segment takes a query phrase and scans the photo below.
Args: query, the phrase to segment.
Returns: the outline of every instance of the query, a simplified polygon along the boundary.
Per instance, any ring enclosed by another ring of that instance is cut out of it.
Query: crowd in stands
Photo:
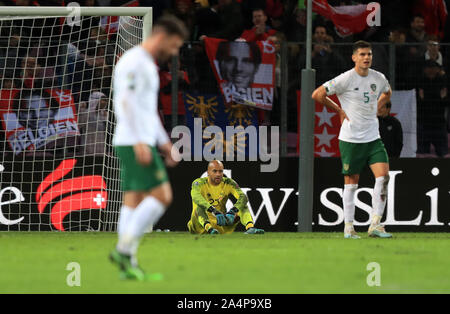
[[[373,68],[385,74],[397,91],[415,89],[417,94],[417,117],[418,155],[448,156],[450,137],[449,81],[450,61],[450,22],[446,8],[450,7],[450,0],[379,0],[381,7],[381,25],[368,28],[361,33],[343,36],[330,21],[316,14],[313,21],[312,67],[316,69],[316,81],[318,85],[351,68],[351,43],[361,39],[373,43]],[[219,89],[206,55],[203,42],[206,37],[249,41],[270,40],[277,49],[275,96],[273,110],[270,114],[260,115],[260,123],[280,125],[281,66],[281,45],[288,43],[288,112],[296,110],[296,93],[301,83],[300,70],[305,67],[306,13],[304,0],[142,0],[129,2],[125,0],[86,0],[79,3],[85,6],[114,6],[129,5],[152,6],[155,20],[165,13],[171,13],[183,20],[189,29],[190,38],[183,48],[176,69],[170,64],[160,64],[161,95],[160,100],[164,124],[170,130],[172,113],[172,85],[173,73],[177,73],[178,91],[178,123],[183,123],[185,112],[182,96],[182,91],[193,91],[207,93],[217,93]],[[0,49],[0,65],[2,80],[2,99],[9,97],[12,89],[45,89],[51,86],[69,87],[77,110],[79,122],[85,125],[79,131],[86,133],[93,132],[93,115],[99,119],[98,131],[108,133],[104,110],[112,105],[106,102],[110,94],[112,67],[115,60],[114,40],[103,25],[102,17],[94,18],[82,18],[80,29],[68,29],[58,18],[45,20],[46,25],[39,25],[31,20],[15,21],[10,26],[2,22],[0,31],[2,42]],[[2,0],[2,5],[66,5],[62,0],[45,1],[39,0]],[[59,46],[51,44],[54,38],[67,41],[64,64],[57,58]],[[367,4],[372,0],[358,1],[328,0],[331,6]],[[88,145],[90,136],[81,136],[79,140],[85,145],[85,150],[95,153],[102,148]],[[297,115],[288,115],[288,131],[297,132]],[[31,33],[24,35],[23,29]]]

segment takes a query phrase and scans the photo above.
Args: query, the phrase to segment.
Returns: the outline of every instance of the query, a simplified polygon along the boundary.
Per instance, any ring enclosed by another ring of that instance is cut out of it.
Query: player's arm
[[[245,194],[240,188],[238,184],[232,179],[228,179],[228,183],[231,187],[230,189],[230,193],[235,199],[234,205],[226,214],[227,222],[229,226],[233,224],[237,214],[239,213],[243,225],[248,228],[253,227],[253,220],[247,206],[248,198]]]
[[[240,189],[239,185],[232,179],[228,179],[230,180],[229,184],[231,185],[231,194],[235,197],[236,201],[234,205],[234,206],[238,211],[242,210],[247,207],[247,205],[248,199],[244,192]]]
[[[312,97],[315,101],[320,103],[324,105],[329,109],[334,111],[338,113],[340,117],[341,123],[342,124],[344,120],[345,119],[349,120],[344,110],[341,108],[333,101],[329,98],[327,92],[326,87],[322,85],[322,86],[319,87],[313,92]]]
[[[378,109],[379,109],[385,105],[390,101],[392,95],[392,91],[389,86],[389,90],[387,92],[381,93],[381,94],[378,100]]]
[[[236,200],[234,207],[227,212],[226,216],[228,225],[233,225],[236,217],[237,213],[239,213],[240,223],[244,226],[246,230],[245,234],[263,234],[265,230],[254,227],[253,219],[248,206],[247,207],[248,199],[244,192],[240,188],[238,184],[233,180],[229,178],[229,183],[231,187],[230,193],[233,195]]]
[[[172,142],[171,142],[165,129],[159,117],[157,117],[154,129],[157,141],[158,148],[159,148],[167,166],[172,167],[176,166],[181,159],[181,158],[177,150],[173,148]]]

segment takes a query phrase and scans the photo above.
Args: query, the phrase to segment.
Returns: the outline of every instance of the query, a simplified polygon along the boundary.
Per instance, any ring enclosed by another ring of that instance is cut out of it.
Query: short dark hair
[[[415,13],[417,14],[413,14],[411,17],[410,22],[412,22],[417,18],[425,19],[423,15],[419,13]]]
[[[168,35],[176,35],[180,37],[184,40],[188,39],[189,33],[183,21],[182,21],[175,16],[170,14],[164,15],[155,22],[153,28],[153,32],[163,31]]]
[[[253,15],[254,12],[261,11],[263,12],[266,17],[267,15],[264,9],[265,8],[260,7],[255,7],[251,10]]]
[[[359,49],[368,48],[372,49],[372,45],[368,42],[360,40],[360,41],[355,42],[353,45],[353,53],[357,53],[355,52]]]

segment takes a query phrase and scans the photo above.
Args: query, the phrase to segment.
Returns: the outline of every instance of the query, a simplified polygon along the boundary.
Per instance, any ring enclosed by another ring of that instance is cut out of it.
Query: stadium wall
[[[119,182],[108,179],[101,164],[103,159],[96,160],[92,157],[59,160],[4,160],[0,168],[0,231],[68,230],[114,230],[117,213],[111,213],[112,208],[118,208],[120,195],[108,192]],[[388,202],[384,220],[390,231],[450,231],[450,163],[444,159],[402,159],[391,160],[391,180],[388,190]],[[236,180],[248,196],[252,212],[258,226],[269,231],[297,231],[297,188],[298,158],[281,158],[279,169],[273,173],[261,173],[259,162],[225,162],[226,174]],[[341,231],[343,227],[342,193],[343,181],[340,171],[340,160],[336,158],[315,158],[314,214],[314,231]],[[169,170],[175,196],[173,205],[154,229],[169,229],[173,231],[185,231],[192,209],[190,189],[193,180],[205,174],[206,162],[181,162],[177,168]],[[367,167],[362,174],[356,201],[356,229],[365,230],[368,225],[372,190],[374,181]]]

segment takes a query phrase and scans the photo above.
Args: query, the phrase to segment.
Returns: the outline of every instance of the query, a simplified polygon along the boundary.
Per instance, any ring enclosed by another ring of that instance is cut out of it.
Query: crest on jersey
[[[135,88],[135,77],[134,73],[130,73],[132,72],[128,73],[127,77],[128,81],[128,87],[130,90],[134,90]]]
[[[349,169],[349,164],[344,164],[343,167],[344,171],[348,171]]]
[[[371,84],[370,86],[373,92],[375,92],[377,87],[376,88],[376,84]]]

